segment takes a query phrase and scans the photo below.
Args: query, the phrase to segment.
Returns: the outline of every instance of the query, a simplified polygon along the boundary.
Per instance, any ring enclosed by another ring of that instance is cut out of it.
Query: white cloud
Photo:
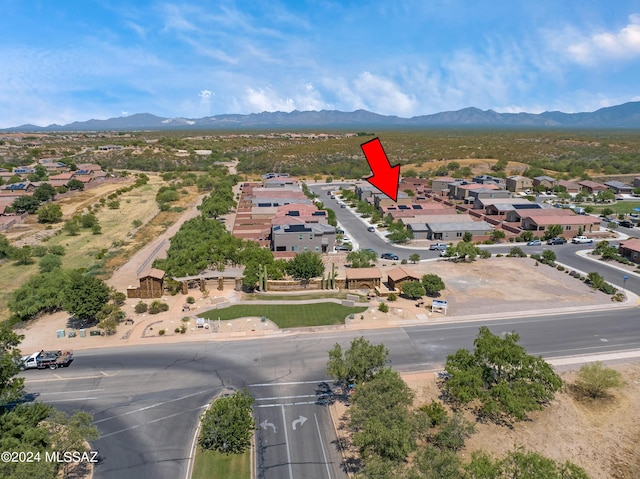
[[[629,23],[618,31],[610,32],[601,32],[581,37],[572,41],[566,48],[567,53],[575,62],[588,65],[596,64],[605,61],[620,59],[624,60],[640,56],[640,14],[635,14],[629,16]]]
[[[235,103],[239,109],[244,112],[281,111],[286,112],[290,112],[294,110],[321,110],[329,107],[320,94],[311,83],[305,83],[304,85],[288,89],[288,94],[277,91],[271,86],[263,88],[257,88],[247,87],[240,100]]]

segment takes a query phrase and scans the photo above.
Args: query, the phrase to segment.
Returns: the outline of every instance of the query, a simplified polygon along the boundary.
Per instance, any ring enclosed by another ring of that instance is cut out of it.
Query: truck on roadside
[[[53,370],[59,367],[68,367],[73,360],[73,351],[64,351],[59,350],[55,351],[46,351],[42,350],[21,358],[21,367],[24,369],[43,369],[48,368]]]
[[[589,244],[593,243],[593,239],[591,239],[585,236],[577,236],[572,239],[572,243],[575,244]]]

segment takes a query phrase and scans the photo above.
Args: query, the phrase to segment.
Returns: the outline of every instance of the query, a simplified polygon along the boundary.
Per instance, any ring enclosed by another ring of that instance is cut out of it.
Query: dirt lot
[[[640,436],[640,418],[637,414],[640,404],[640,362],[607,365],[620,371],[626,383],[622,389],[614,391],[610,400],[599,402],[578,398],[571,391],[570,385],[574,383],[579,365],[559,372],[566,386],[545,410],[530,414],[530,420],[516,423],[513,428],[491,424],[476,423],[476,433],[467,440],[465,448],[459,453],[463,460],[469,460],[473,452],[482,450],[496,457],[501,457],[516,446],[523,446],[527,449],[538,452],[557,461],[570,461],[585,469],[592,479],[632,479],[640,477],[640,450],[637,446]],[[440,390],[432,372],[404,374],[404,379],[416,394],[414,403],[416,407],[438,400]],[[338,401],[330,409],[341,438],[349,438],[343,427],[346,407]],[[346,458],[355,457],[354,449],[346,449]],[[474,416],[467,413],[466,418],[475,422]]]

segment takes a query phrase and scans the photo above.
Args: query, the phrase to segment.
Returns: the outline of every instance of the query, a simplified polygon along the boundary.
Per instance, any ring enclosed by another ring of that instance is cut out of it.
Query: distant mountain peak
[[[359,128],[363,127],[392,128],[444,128],[467,127],[496,128],[612,128],[640,129],[640,102],[630,102],[620,105],[602,108],[593,112],[567,113],[553,111],[536,114],[523,112],[517,113],[498,113],[493,110],[483,110],[473,107],[408,118],[380,114],[361,109],[350,112],[334,110],[319,110],[282,112],[282,111],[245,114],[224,114],[194,119],[181,117],[165,118],[148,113],[140,113],[103,120],[93,119],[86,121],[78,121],[64,125],[53,124],[45,127],[27,124],[0,130],[4,132],[91,131],[126,130],[198,129],[253,128],[259,129],[288,128]]]

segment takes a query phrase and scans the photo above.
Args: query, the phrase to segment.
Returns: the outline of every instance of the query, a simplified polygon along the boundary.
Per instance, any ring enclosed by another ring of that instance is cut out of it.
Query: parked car
[[[627,228],[632,228],[635,226],[633,222],[626,220],[624,220],[619,222],[619,226]]]
[[[547,240],[547,245],[561,245],[567,243],[567,240],[564,238],[560,237],[557,237]]]
[[[348,245],[337,246],[336,251],[344,251],[348,252],[352,250],[352,246],[350,244]]]
[[[399,258],[396,254],[390,253],[385,253],[381,254],[381,259],[395,260],[399,260]]]
[[[429,250],[442,251],[444,251],[449,248],[449,245],[445,243],[441,243],[437,242],[439,243],[434,243],[430,245]]]
[[[346,208],[347,206],[347,205],[343,203],[343,204],[340,205],[341,208]]]
[[[527,246],[538,246],[542,245],[542,243],[540,239],[535,239],[528,242],[527,241]]]
[[[571,242],[574,244],[589,244],[593,243],[593,239],[591,239],[585,236],[577,236],[573,238]]]
[[[371,226],[367,228],[367,231],[370,232],[375,232],[375,227]]]

